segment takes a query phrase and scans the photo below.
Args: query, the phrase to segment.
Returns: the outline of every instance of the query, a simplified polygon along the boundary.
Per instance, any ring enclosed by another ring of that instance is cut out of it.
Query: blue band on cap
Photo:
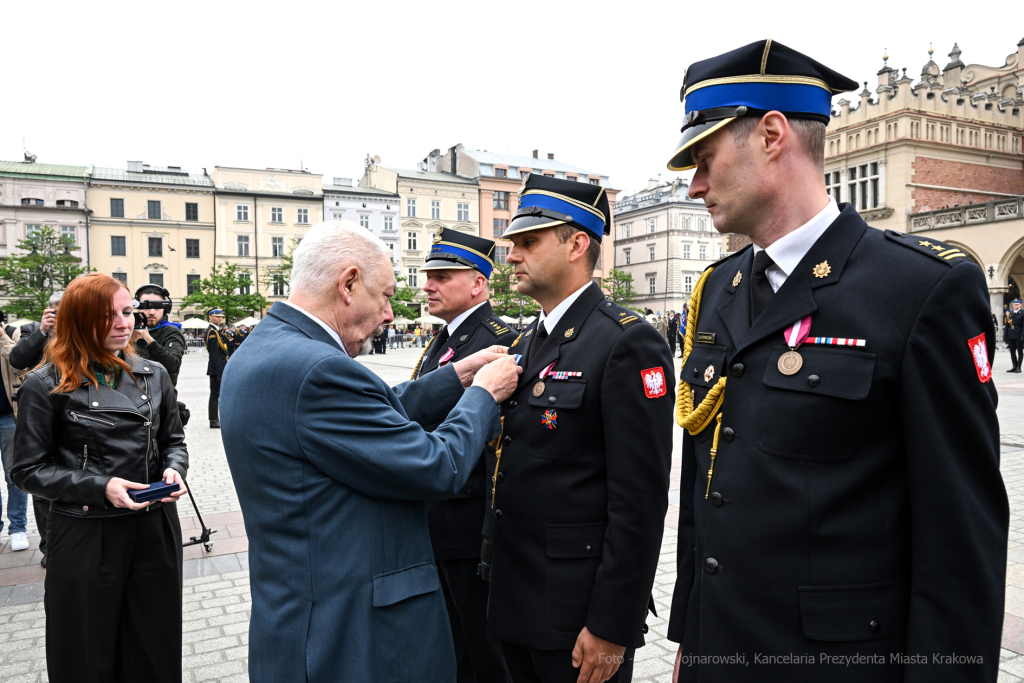
[[[548,195],[536,194],[526,194],[520,199],[519,208],[533,207],[552,210],[570,216],[573,222],[578,224],[594,235],[600,240],[604,236],[605,220],[592,213],[573,204]]]
[[[755,109],[807,113],[829,116],[831,112],[831,93],[820,87],[806,84],[794,84],[754,82],[750,83],[732,83],[703,87],[689,94],[685,99],[685,112],[729,106],[737,106],[744,105]]]
[[[466,259],[474,263],[485,277],[489,278],[491,274],[493,266],[490,262],[476,253],[447,244],[443,245],[438,244],[432,247],[428,260],[434,257],[442,257],[445,255],[451,255]]]

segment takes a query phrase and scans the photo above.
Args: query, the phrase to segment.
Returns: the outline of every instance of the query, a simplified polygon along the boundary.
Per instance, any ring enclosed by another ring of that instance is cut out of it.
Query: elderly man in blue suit
[[[498,404],[512,393],[521,371],[504,349],[484,351],[394,390],[353,358],[369,350],[374,331],[393,319],[389,300],[397,286],[386,246],[368,231],[350,222],[333,221],[314,225],[295,252],[289,302],[277,302],[228,363],[222,382],[221,423],[226,453],[241,504],[250,545],[252,608],[249,646],[250,680],[254,683],[388,682],[395,681],[452,683],[457,673],[452,638],[428,533],[426,501],[455,496],[467,480],[487,442],[499,436]],[[431,434],[421,427],[444,420]]]

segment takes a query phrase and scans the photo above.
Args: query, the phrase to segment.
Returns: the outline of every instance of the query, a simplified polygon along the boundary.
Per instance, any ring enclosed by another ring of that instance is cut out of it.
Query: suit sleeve
[[[426,429],[444,421],[461,397],[464,389],[452,364],[423,375],[417,380],[410,380],[392,387],[392,388],[410,419]]]
[[[652,326],[641,323],[625,329],[613,348],[602,379],[601,418],[604,428],[607,467],[608,517],[601,562],[596,578],[585,626],[595,635],[620,646],[641,647],[644,643],[643,630],[659,557],[667,507],[671,461],[674,400],[674,366],[665,338]],[[666,392],[654,400],[646,397],[643,370],[662,368]]]
[[[447,418],[434,432],[429,433],[392,405],[387,387],[367,370],[352,371],[352,360],[333,354],[314,365],[304,378],[296,399],[297,413],[296,435],[304,456],[322,472],[368,496],[404,500],[428,500],[454,497],[466,482],[478,460],[486,442],[496,437],[499,428],[498,408],[489,392],[479,386],[467,389]]]
[[[26,370],[38,365],[42,359],[47,338],[40,330],[36,330],[26,337],[22,337],[10,353],[9,360],[12,367],[17,370]]]
[[[973,264],[963,263],[949,270],[934,288],[910,332],[902,369],[902,419],[909,471],[911,532],[911,590],[906,653],[927,655],[929,664],[906,667],[906,683],[993,681],[997,677],[1003,617],[1009,514],[1007,497],[999,468],[999,428],[996,411],[998,394],[992,381],[981,382],[968,341],[984,333],[990,370],[994,354],[995,340],[984,276]],[[983,664],[932,664],[932,654],[983,656]]]

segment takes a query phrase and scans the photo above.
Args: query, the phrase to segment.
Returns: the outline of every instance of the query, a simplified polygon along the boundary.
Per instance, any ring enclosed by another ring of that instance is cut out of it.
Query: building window
[[[589,184],[599,186],[600,184],[600,179],[598,178],[592,178],[590,179],[589,180]]]
[[[497,246],[495,250],[496,259],[495,262],[496,264],[501,265],[506,264],[507,256],[509,251],[508,247]]]
[[[498,209],[507,210],[509,206],[510,193],[506,191],[495,191],[493,197],[493,208]]]
[[[631,263],[631,250],[629,249],[625,249],[624,251],[625,265],[630,265]]]
[[[627,223],[623,225],[624,238],[630,238],[632,234],[632,223]]]
[[[61,238],[69,238],[72,246],[77,244],[77,226],[61,226]]]
[[[576,176],[566,175],[566,180],[573,181],[578,181],[578,177]]]
[[[657,217],[648,219],[648,233],[652,233],[656,232],[657,228]]]
[[[112,277],[117,280],[127,285],[127,273],[121,272],[115,272],[111,273]]]
[[[841,186],[840,171],[825,173],[825,181],[827,192],[837,203],[842,202],[841,195],[842,195]]]
[[[468,222],[470,219],[469,215],[470,213],[470,205],[467,203],[457,203],[457,221],[463,221]]]
[[[186,258],[200,258],[200,239],[186,239]]]
[[[43,205],[44,203],[43,199],[27,198],[22,198],[21,203],[23,206],[28,205]]]
[[[198,203],[185,203],[186,215],[186,221],[198,221]]]
[[[284,223],[283,211],[283,207],[271,207],[271,222],[278,223]]]
[[[345,216],[341,213],[335,212],[332,213],[332,218],[335,220],[342,220]]]
[[[654,261],[655,259],[655,247],[653,246],[649,246],[648,249],[648,261]]]
[[[685,275],[684,278],[684,293],[688,294],[692,293],[693,279],[691,275]]]
[[[271,237],[271,256],[276,258],[284,255],[284,237],[280,236]]]
[[[407,250],[414,251],[418,250],[418,233],[414,232],[407,232]]]
[[[431,200],[431,219],[441,219],[441,204],[440,200]]]
[[[64,207],[77,208],[79,204],[74,200],[57,200],[56,205]]]
[[[248,205],[236,205],[236,221],[249,221],[249,209]]]
[[[163,257],[162,242],[162,237],[148,237],[148,255],[151,257]]]
[[[161,202],[159,201],[150,200],[147,202],[148,208],[148,219],[161,219]]]
[[[707,250],[706,245],[699,245],[698,250],[699,255],[699,259],[704,260],[707,258]]]
[[[249,235],[236,235],[237,252],[237,256],[249,256],[250,239]]]
[[[149,284],[156,285],[164,288],[164,275],[161,273],[149,273]]]
[[[298,208],[297,211],[297,223],[303,225],[309,224],[309,209],[305,208]]]
[[[239,294],[247,295],[251,293],[251,275],[247,272],[239,273],[239,282],[240,280]]]
[[[359,222],[360,226],[368,230],[370,226],[370,216],[362,213],[359,217]]]
[[[529,176],[530,171],[526,170],[520,170],[520,179],[525,179],[528,174]]]
[[[508,221],[507,219],[499,218],[493,218],[493,237],[500,238],[504,231],[507,227]]]
[[[111,256],[126,256],[126,236],[111,236]]]
[[[848,192],[849,202],[860,211],[877,208],[879,204],[879,166],[877,162],[848,168]]]
[[[684,244],[683,247],[683,258],[685,259],[689,259],[690,257],[690,245],[688,244]]]
[[[394,230],[393,216],[384,216],[384,229],[389,231]]]
[[[648,284],[648,294],[656,294],[656,276],[650,276],[647,278]]]
[[[124,218],[124,200],[121,198],[110,198],[110,213],[111,217]]]
[[[503,178],[507,177],[507,169],[501,168],[496,168],[494,171],[494,176]]]
[[[411,288],[418,288],[418,270],[415,268],[407,268],[407,286]]]
[[[416,198],[411,198],[407,198],[406,207],[407,205],[407,217],[416,217]]]
[[[271,279],[272,291],[272,296],[285,296],[285,279],[283,274],[279,273],[274,273]]]
[[[186,289],[187,295],[192,295],[197,291],[200,280],[200,275],[196,274],[186,274]]]

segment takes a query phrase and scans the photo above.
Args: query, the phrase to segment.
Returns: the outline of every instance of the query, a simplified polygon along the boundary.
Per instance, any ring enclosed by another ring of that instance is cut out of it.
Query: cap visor
[[[690,150],[693,145],[722,128],[737,117],[730,117],[716,121],[712,121],[687,128],[677,144],[675,152],[667,165],[668,170],[675,171],[683,171],[693,169],[696,165],[693,160]]]
[[[418,269],[421,271],[426,270],[460,270],[464,269],[473,270],[479,270],[474,266],[470,266],[455,262],[449,261],[429,261]]]
[[[524,232],[567,224],[563,221],[559,221],[543,216],[521,216],[513,219],[505,231],[501,236],[502,239],[507,239],[513,235]]]

